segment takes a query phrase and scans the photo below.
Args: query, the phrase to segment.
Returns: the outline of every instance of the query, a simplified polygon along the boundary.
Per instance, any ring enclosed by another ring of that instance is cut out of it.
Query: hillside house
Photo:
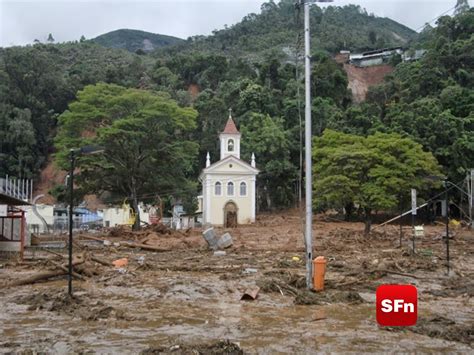
[[[356,66],[362,67],[366,67],[376,65],[380,65],[386,63],[395,55],[403,55],[404,51],[401,47],[397,47],[393,48],[388,48],[371,51],[366,52],[358,54],[350,54],[349,59],[350,63]]]

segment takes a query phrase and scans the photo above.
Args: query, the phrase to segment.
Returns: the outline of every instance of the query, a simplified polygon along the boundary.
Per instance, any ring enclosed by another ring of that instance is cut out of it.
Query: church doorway
[[[224,226],[227,228],[233,228],[237,227],[237,220],[238,222],[237,215],[237,209],[238,211],[236,204],[233,202],[229,202],[225,205],[224,210]]]

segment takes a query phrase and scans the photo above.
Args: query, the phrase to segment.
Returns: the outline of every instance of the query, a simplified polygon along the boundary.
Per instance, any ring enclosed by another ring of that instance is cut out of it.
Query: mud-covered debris
[[[474,297],[474,280],[469,276],[467,277],[462,277],[450,278],[443,281],[443,289],[439,290],[429,290],[428,292],[436,296],[441,297],[457,297],[463,295],[470,297]]]
[[[19,297],[15,302],[19,304],[29,305],[28,310],[46,310],[46,311],[69,315],[73,317],[78,317],[86,321],[96,321],[100,319],[107,319],[111,318],[120,319],[129,319],[122,310],[118,310],[99,301],[93,302],[89,301],[90,296],[81,292],[81,295],[76,297],[75,296],[71,297],[64,292],[52,291],[46,291]]]
[[[142,355],[163,354],[190,355],[198,354],[207,355],[243,355],[244,353],[238,344],[228,341],[230,340],[225,340],[214,343],[209,344],[189,345],[175,345],[167,347],[155,347],[149,348],[145,350],[140,353]]]
[[[308,290],[301,290],[295,297],[294,303],[298,305],[317,305],[337,303],[357,304],[364,303],[363,299],[357,292],[351,291],[343,291],[333,290],[321,292],[315,292]]]
[[[439,338],[451,341],[459,342],[474,346],[474,321],[467,323],[456,323],[454,320],[446,318],[440,315],[433,315],[429,317],[419,317],[416,325],[412,327],[383,327],[384,330],[397,332],[404,331],[410,331],[419,334],[425,335],[434,338]]]
[[[272,271],[264,273],[266,274],[261,279],[257,283],[263,292],[271,292],[296,296],[298,292],[298,289],[302,289],[306,287],[306,281],[305,277],[286,271]]]
[[[255,287],[250,287],[245,290],[241,297],[241,300],[255,300],[258,296],[260,289],[258,286],[253,286]]]
[[[461,324],[439,315],[438,315],[427,318],[419,318],[416,326],[409,328],[413,332],[435,338],[440,338],[451,341],[455,341],[474,345],[474,321],[471,321],[470,324]]]

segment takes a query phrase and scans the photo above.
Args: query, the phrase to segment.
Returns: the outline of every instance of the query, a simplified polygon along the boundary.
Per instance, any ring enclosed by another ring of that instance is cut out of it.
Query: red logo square
[[[376,316],[378,324],[382,326],[412,326],[416,324],[417,320],[417,290],[415,286],[411,285],[382,285],[377,288],[376,295]]]

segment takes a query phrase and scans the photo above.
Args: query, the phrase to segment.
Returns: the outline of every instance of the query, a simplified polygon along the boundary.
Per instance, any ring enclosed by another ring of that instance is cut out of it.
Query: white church
[[[220,160],[211,164],[209,153],[207,153],[206,162],[206,166],[202,171],[199,178],[202,184],[202,205],[203,223],[218,226],[235,227],[239,224],[247,224],[255,222],[256,210],[256,177],[259,171],[256,167],[255,158],[253,153],[250,164],[240,159],[240,145],[241,135],[236,126],[230,114],[223,132],[219,134],[220,144]]]

